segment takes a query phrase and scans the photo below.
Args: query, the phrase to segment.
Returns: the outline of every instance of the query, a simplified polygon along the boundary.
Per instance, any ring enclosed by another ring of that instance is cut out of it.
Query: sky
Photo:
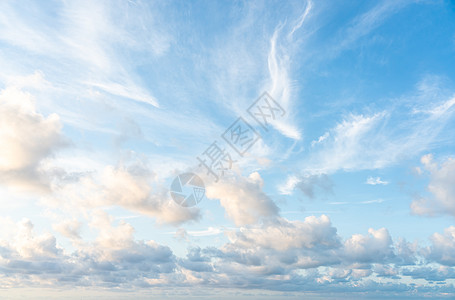
[[[0,297],[7,299],[77,299],[303,299],[454,299],[455,287],[455,1],[290,1],[4,1],[0,3]],[[194,194],[198,203],[191,203],[185,196]]]

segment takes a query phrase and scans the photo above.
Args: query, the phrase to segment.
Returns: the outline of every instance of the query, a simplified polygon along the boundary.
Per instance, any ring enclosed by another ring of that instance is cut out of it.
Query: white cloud
[[[146,167],[139,165],[132,165],[130,166],[118,166],[120,167],[107,166],[99,172],[95,172],[80,175],[77,180],[59,185],[54,187],[54,195],[43,198],[43,203],[51,207],[57,208],[68,212],[75,211],[79,211],[83,212],[87,209],[105,207],[116,205],[132,211],[136,212],[156,218],[159,223],[180,224],[188,221],[200,219],[200,212],[198,208],[185,208],[178,205],[171,199],[167,189],[157,178],[154,173],[150,172]]]
[[[148,56],[159,56],[166,52],[170,46],[171,37],[157,21],[153,7],[140,3],[133,4],[129,2],[122,3],[120,9],[113,9],[109,3],[85,1],[67,1],[56,7],[55,15],[49,15],[44,6],[28,5],[28,7],[13,6],[3,2],[0,11],[0,39],[25,51],[51,59],[58,64],[63,64],[71,69],[71,74],[62,74],[52,69],[52,76],[66,79],[59,82],[68,91],[72,91],[79,94],[87,88],[96,87],[107,93],[158,106],[158,102],[141,83],[132,67],[132,63],[129,58],[123,55],[122,49],[134,49]],[[42,66],[38,61],[34,60],[33,65]],[[134,14],[136,18],[129,18],[128,14]],[[121,10],[124,14],[116,12]]]
[[[298,177],[293,175],[292,175],[287,178],[285,183],[279,186],[278,188],[281,194],[286,195],[291,195],[296,186],[300,181]]]
[[[85,84],[93,86],[101,89],[113,95],[122,96],[120,97],[130,98],[134,100],[150,104],[156,107],[160,107],[156,99],[148,94],[144,89],[129,83],[128,84],[110,83],[88,82],[84,82]]]
[[[274,202],[262,191],[263,181],[259,173],[255,172],[250,174],[248,179],[240,176],[233,178],[223,178],[220,182],[211,184],[206,187],[206,197],[213,199],[218,199],[225,210],[228,217],[232,219],[236,225],[242,225],[256,223],[262,218],[273,217],[278,215],[278,208]]]
[[[432,245],[424,250],[424,254],[428,260],[437,262],[443,265],[451,266],[455,266],[455,226],[451,226],[443,230],[445,232],[442,234],[438,233],[434,233],[430,238]]]
[[[411,205],[411,209],[413,213],[421,215],[427,215],[444,214],[455,215],[455,159],[450,157],[440,164],[434,161],[432,155],[426,155],[421,158],[424,169],[429,172],[430,182],[428,186],[428,190],[433,196],[421,197],[413,201]]]
[[[290,221],[284,218],[270,219],[260,224],[242,227],[237,230],[226,232],[230,241],[218,249],[210,247],[204,249],[196,248],[190,251],[187,258],[180,265],[187,269],[205,285],[214,282],[233,285],[255,285],[258,280],[273,290],[275,285],[299,285],[299,275],[316,274],[315,286],[330,288],[338,284],[357,282],[365,278],[374,279],[373,275],[381,277],[398,277],[404,265],[415,265],[417,261],[416,256],[418,249],[417,244],[411,244],[400,238],[395,245],[387,229],[383,228],[377,230],[371,229],[367,235],[355,234],[343,242],[327,216],[319,217],[311,216],[302,221]],[[217,277],[212,274],[225,274],[225,277]]]
[[[311,10],[313,5],[312,1],[307,1],[305,10],[298,21],[293,27],[288,34],[288,39],[291,40],[293,39],[293,35],[297,30],[301,28],[308,16]]]
[[[278,187],[281,194],[287,195],[291,195],[294,189],[298,188],[309,198],[313,199],[315,196],[316,190],[318,190],[329,193],[332,192],[333,184],[329,177],[325,174],[320,174],[310,175],[306,175],[300,176],[291,175],[287,178],[286,182]]]
[[[375,199],[373,200],[366,200],[359,203],[364,204],[369,204],[378,203],[382,203],[385,201],[382,199]]]
[[[69,219],[58,219],[52,228],[73,242],[74,253],[67,253],[50,233],[35,233],[31,221],[25,220],[15,225],[5,220],[2,232],[10,230],[10,239],[0,239],[0,288],[36,286],[40,289],[83,286],[80,289],[145,290],[149,294],[151,286],[197,295],[219,287],[232,289],[233,298],[240,296],[238,290],[277,290],[283,293],[266,293],[284,297],[291,291],[334,293],[354,293],[365,295],[385,291],[410,291],[434,296],[434,291],[444,291],[447,298],[455,293],[449,284],[439,288],[434,284],[409,286],[408,278],[393,284],[386,280],[402,275],[429,280],[453,279],[454,251],[455,230],[452,226],[430,238],[432,245],[420,253],[432,266],[405,273],[400,265],[416,264],[418,247],[403,240],[394,243],[387,229],[370,229],[367,234],[356,234],[346,239],[341,238],[328,216],[313,216],[300,220],[288,220],[279,216],[279,208],[265,192],[264,183],[259,173],[252,173],[248,178],[236,177],[208,186],[207,195],[219,200],[228,217],[242,228],[227,231],[228,242],[220,247],[192,248],[185,259],[176,258],[170,248],[151,240],[135,240],[135,228],[123,218],[115,218],[100,210],[122,208],[155,218],[160,223],[180,224],[200,218],[199,209],[180,208],[170,198],[163,178],[169,177],[173,169],[184,168],[163,140],[186,150],[188,144],[217,131],[218,114],[213,116],[214,123],[206,122],[207,113],[179,112],[175,104],[195,105],[191,98],[203,99],[194,106],[205,111],[208,98],[220,98],[228,108],[243,106],[261,83],[287,111],[286,119],[273,122],[274,128],[300,146],[303,131],[296,120],[298,85],[292,78],[294,49],[304,52],[316,52],[299,45],[297,38],[313,16],[313,2],[288,2],[298,18],[289,18],[277,27],[274,17],[281,14],[261,8],[269,5],[260,2],[240,3],[231,11],[223,12],[230,24],[245,16],[229,40],[225,39],[223,26],[211,41],[227,51],[213,57],[222,61],[215,73],[204,58],[210,52],[203,27],[201,38],[194,34],[190,18],[182,24],[174,24],[167,4],[130,1],[119,3],[116,9],[110,2],[65,1],[46,14],[47,7],[29,2],[15,9],[7,2],[0,3],[0,37],[5,55],[0,63],[13,57],[21,57],[20,67],[43,64],[54,70],[52,75],[64,97],[51,104],[79,101],[68,109],[68,119],[58,111],[60,117],[81,131],[75,134],[83,143],[104,144],[104,137],[118,133],[114,127],[121,122],[117,115],[103,116],[86,104],[99,101],[104,110],[127,108],[134,120],[148,117],[152,121],[125,129],[122,138],[136,134],[166,154],[151,153],[158,162],[152,166],[119,164],[113,167],[108,157],[111,151],[83,153],[86,157],[53,158],[56,149],[61,146],[61,122],[56,115],[47,116],[34,106],[32,97],[21,90],[49,85],[40,71],[28,76],[0,76],[10,86],[0,96],[0,182],[9,185],[51,185],[56,194],[44,198],[45,203],[70,215]],[[427,149],[452,113],[455,101],[452,96],[448,101],[428,101],[436,105],[421,111],[413,110],[412,120],[398,116],[401,128],[395,131],[394,111],[350,115],[311,143],[310,157],[306,160],[303,151],[298,152],[302,175],[290,175],[279,191],[289,195],[296,186],[308,197],[315,197],[316,189],[331,190],[329,175],[340,170],[357,170],[382,168]],[[428,156],[421,160],[431,177],[429,191],[435,196],[419,206],[420,212],[453,210],[453,163],[437,164]],[[353,21],[348,30],[342,31],[344,41],[335,52],[345,50],[379,26],[405,2],[388,3],[384,1]],[[173,102],[155,98],[145,85],[170,92],[183,89],[202,90],[203,98],[186,92],[174,92],[167,97],[178,99]],[[201,230],[178,229],[176,236],[214,236],[226,231],[216,226]],[[273,165],[276,161],[268,158],[279,150],[265,147],[260,148],[264,167]],[[84,130],[96,127],[87,124],[84,113],[93,114],[101,139]],[[211,94],[209,82],[213,76],[222,89],[222,98]],[[72,160],[50,180],[50,168],[61,165],[66,160]],[[160,62],[172,60],[176,67],[166,75]],[[194,120],[203,121],[196,134],[179,137],[194,130]],[[382,178],[369,177],[368,184],[387,184]],[[156,78],[139,78],[147,72],[149,63]],[[178,32],[178,41],[172,42],[168,29]],[[206,71],[199,82],[193,78],[198,71]],[[382,203],[381,199],[363,201],[356,204]],[[163,58],[175,46],[177,55]],[[117,98],[129,98],[141,103],[121,100],[112,105]],[[81,215],[89,220],[89,228],[83,226]],[[138,143],[133,146],[148,150],[149,145]],[[155,5],[162,9],[162,15],[154,14]],[[179,64],[188,60],[193,70]],[[295,153],[291,147],[283,161]],[[193,16],[196,10],[185,10],[187,16]],[[186,37],[194,47],[187,51]],[[96,234],[85,236],[85,228]],[[145,226],[142,219],[133,221]]]
[[[14,87],[18,89],[32,88],[36,90],[42,90],[53,87],[49,81],[45,79],[45,74],[41,71],[36,71],[32,74],[23,76],[5,76],[6,86],[10,87]]]
[[[384,137],[374,136],[374,131],[386,118],[386,113],[378,113],[370,116],[356,115],[352,115],[342,122],[337,125],[329,134],[330,138],[326,139],[320,146],[313,151],[309,160],[310,165],[306,168],[315,172],[331,173],[337,170],[342,169],[348,170],[361,168],[367,163],[371,168],[380,167],[384,162],[382,158],[382,151],[379,155],[376,144],[384,142]]]
[[[422,114],[417,116],[407,109],[405,113],[395,108],[389,111],[385,111],[368,115],[350,115],[322,136],[328,136],[319,143],[314,144],[311,152],[302,163],[302,174],[330,174],[341,170],[350,171],[380,169],[395,164],[402,158],[420,154],[431,146],[437,139],[441,131],[454,114],[451,103],[453,99],[443,100],[437,99],[438,106],[447,107],[441,111],[437,118],[430,114]],[[400,131],[398,131],[392,120],[398,116],[404,119],[400,123]]]
[[[5,250],[2,254],[2,259],[3,264],[12,264],[17,256],[25,259],[35,260],[48,259],[52,259],[62,254],[63,249],[57,246],[55,237],[49,233],[45,233],[40,235],[35,235],[33,230],[34,226],[29,219],[23,219],[23,220],[14,224],[12,228],[4,229],[14,233],[12,239],[7,240],[2,240],[0,245]]]
[[[72,253],[67,253],[58,244],[55,237],[48,233],[38,235],[34,233],[32,221],[26,220],[11,225],[9,229],[14,237],[8,241],[0,240],[0,274],[5,272],[28,287],[36,285],[56,287],[85,285],[124,288],[172,287],[176,284],[187,287],[191,286],[216,288],[225,286],[236,287],[253,287],[269,290],[289,289],[296,290],[350,290],[354,282],[356,291],[360,288],[366,291],[384,288],[374,276],[393,279],[399,284],[401,275],[433,281],[444,281],[455,276],[449,267],[455,263],[454,257],[455,226],[447,228],[443,234],[435,233],[431,238],[432,246],[422,249],[422,253],[430,263],[439,263],[443,266],[416,264],[417,245],[408,243],[401,239],[394,244],[386,228],[369,230],[367,235],[355,234],[343,242],[327,215],[307,217],[304,221],[290,221],[283,218],[270,219],[263,223],[244,227],[226,232],[229,242],[218,248],[212,247],[204,248],[192,247],[185,258],[176,258],[170,249],[151,240],[134,240],[134,228],[123,220],[117,221],[102,210],[95,210],[87,215],[90,227],[97,233],[94,241],[80,241],[72,245],[77,249]],[[367,279],[373,283],[372,287],[363,286],[363,279]],[[5,288],[12,281],[1,280],[0,285]]]
[[[223,233],[223,230],[219,228],[209,227],[208,229],[204,230],[195,231],[190,230],[186,233],[188,233],[188,235],[199,237],[204,236],[210,236],[217,235]]]
[[[313,249],[319,247],[333,248],[339,246],[339,239],[336,233],[336,229],[332,225],[329,218],[324,215],[318,218],[314,216],[307,217],[304,221],[289,221],[285,219],[279,218],[274,221],[268,222],[261,226],[241,228],[239,231],[233,231],[228,233],[228,237],[235,247],[245,249],[258,247],[265,249],[272,249],[278,251],[285,251],[293,249]]]
[[[387,181],[383,181],[380,177],[371,177],[371,176],[367,178],[366,183],[366,184],[373,185],[386,185],[390,182]]]
[[[446,101],[441,103],[433,104],[431,107],[423,109],[419,109],[415,108],[413,113],[424,113],[429,115],[434,118],[440,118],[445,116],[455,104],[455,96],[450,99]],[[436,87],[430,86],[423,90],[425,91],[428,89],[434,88]]]
[[[129,286],[133,285],[142,286],[149,286],[146,280],[157,278],[164,274],[172,273],[175,268],[175,257],[170,249],[151,240],[145,241],[136,241],[133,237],[133,228],[125,222],[120,222],[116,227],[113,223],[113,218],[100,211],[94,211],[92,215],[90,224],[96,228],[98,234],[94,242],[80,241],[72,245],[76,247],[75,253],[67,253],[56,243],[56,238],[49,233],[38,235],[33,231],[33,225],[30,220],[24,220],[14,225],[10,230],[17,233],[11,241],[0,240],[0,272],[18,280],[19,284],[23,286],[53,287],[66,285],[73,286],[88,285]],[[9,282],[1,280],[0,284],[3,288]]]
[[[348,259],[357,262],[383,262],[394,257],[394,251],[391,237],[387,229],[383,228],[376,230],[370,228],[368,231],[368,235],[355,234],[345,242],[345,254]]]
[[[275,31],[270,41],[270,49],[268,57],[268,66],[270,77],[270,82],[268,86],[264,88],[283,108],[287,114],[286,120],[284,121],[278,118],[275,120],[271,120],[271,125],[273,126],[284,135],[290,138],[297,140],[301,139],[301,132],[292,121],[293,113],[291,99],[292,101],[292,88],[289,71],[291,62],[288,54],[286,51],[286,46],[280,47],[281,45],[277,42],[282,28],[279,26]]]
[[[62,126],[58,115],[54,114],[46,117],[36,111],[33,98],[31,94],[24,92],[15,87],[10,87],[0,91],[0,180],[3,184],[33,188],[47,189],[49,182],[47,171],[43,169],[43,162],[52,156],[56,149],[64,145],[64,141],[61,132]]]
[[[61,234],[66,237],[72,239],[81,239],[80,232],[80,228],[82,224],[76,219],[68,219],[53,225],[53,229]]]
[[[401,0],[399,1],[382,1],[366,12],[354,18],[349,26],[342,31],[342,34],[338,45],[331,47],[330,51],[332,51],[336,54],[351,47],[355,46],[357,41],[363,37],[369,34],[384,23],[389,17],[398,12],[408,4],[412,3],[413,1]]]
[[[223,233],[224,231],[225,230],[221,228],[209,227],[207,229],[201,230],[188,230],[188,231],[180,227],[177,231],[173,232],[168,232],[168,234],[173,234],[176,238],[180,239],[184,239],[187,240],[189,235],[190,236],[198,237],[211,236],[218,235]]]
[[[4,40],[13,45],[25,48],[31,51],[37,51],[35,52],[45,53],[46,51],[53,52],[52,41],[51,37],[55,33],[53,29],[47,26],[47,24],[39,24],[44,27],[41,29],[46,29],[47,34],[43,31],[36,30],[37,24],[31,24],[31,19],[25,18],[6,1],[1,3],[0,12],[0,39]]]
[[[317,139],[319,140],[314,140],[311,142],[311,146],[313,147],[325,141],[330,135],[330,134],[331,133],[327,132],[325,133],[321,136]]]

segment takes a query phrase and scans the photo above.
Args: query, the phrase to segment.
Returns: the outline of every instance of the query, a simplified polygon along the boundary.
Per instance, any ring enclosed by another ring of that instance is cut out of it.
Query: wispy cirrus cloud
[[[438,103],[430,111],[438,111],[437,116],[422,112],[417,117],[415,110],[403,109],[399,106],[388,111],[383,111],[368,115],[357,115],[351,114],[319,138],[317,143],[312,144],[311,152],[302,159],[302,177],[314,174],[332,174],[339,171],[371,170],[384,168],[395,164],[405,157],[414,157],[431,148],[438,140],[441,132],[453,117],[455,111],[452,105],[453,100],[450,96],[449,99],[438,99]],[[295,175],[288,178],[286,185],[290,186],[290,180],[293,186],[297,186]],[[372,179],[366,182],[384,184],[385,181]],[[398,131],[396,123],[397,118],[401,119]],[[418,99],[422,99],[424,95],[420,95]]]
[[[33,4],[29,7],[20,9],[6,2],[2,4],[3,21],[0,27],[0,39],[18,48],[22,51],[29,51],[36,54],[45,59],[41,62],[25,60],[36,69],[46,69],[46,73],[66,88],[77,89],[85,89],[93,87],[114,95],[158,106],[158,102],[140,82],[131,67],[131,60],[121,54],[121,45],[130,47],[148,43],[151,55],[160,55],[168,49],[170,38],[162,29],[156,31],[151,35],[145,31],[132,33],[134,22],[144,21],[144,15],[150,13],[149,9],[130,3],[125,3],[123,9],[130,12],[137,12],[139,17],[132,19],[123,17],[119,20],[115,12],[105,3],[100,2],[95,4],[90,2],[76,3],[70,1],[56,7],[57,13],[51,17],[47,16],[45,7],[40,7]],[[49,65],[49,60],[58,61],[72,69],[72,73],[63,73]],[[34,24],[27,18],[27,14],[34,15]],[[59,26],[51,26],[50,23],[58,23]],[[142,51],[146,51],[145,45]],[[153,37],[153,42],[149,41]]]

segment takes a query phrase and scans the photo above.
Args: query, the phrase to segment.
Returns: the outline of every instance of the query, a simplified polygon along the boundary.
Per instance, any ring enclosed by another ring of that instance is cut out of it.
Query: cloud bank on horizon
[[[455,298],[455,48],[455,5],[449,1],[392,1],[335,3],[328,1],[279,1],[199,2],[134,0],[130,1],[0,1],[0,267],[0,296],[9,298],[34,297],[114,296],[194,298],[280,298],[362,298],[372,295],[388,298]],[[196,172],[205,183],[206,200],[186,209],[172,200],[168,186],[179,173]],[[239,155],[223,142],[222,134],[240,117],[256,131],[258,140]],[[231,165],[217,181],[196,159],[217,141],[229,155]],[[264,126],[247,110],[265,91],[283,112]]]

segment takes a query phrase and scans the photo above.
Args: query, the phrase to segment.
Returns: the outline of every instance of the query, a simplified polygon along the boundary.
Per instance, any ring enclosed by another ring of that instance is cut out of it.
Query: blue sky
[[[66,298],[76,297],[103,298],[239,299],[422,298],[455,298],[455,3],[449,1],[138,1],[0,1],[0,293],[1,297]],[[196,207],[184,208],[173,201],[168,189],[178,174],[191,172],[204,181],[206,196]],[[232,149],[221,135],[241,116],[261,137],[241,156]],[[215,141],[234,162],[216,181],[198,161]],[[263,127],[247,112],[249,107],[266,93],[284,110]]]

